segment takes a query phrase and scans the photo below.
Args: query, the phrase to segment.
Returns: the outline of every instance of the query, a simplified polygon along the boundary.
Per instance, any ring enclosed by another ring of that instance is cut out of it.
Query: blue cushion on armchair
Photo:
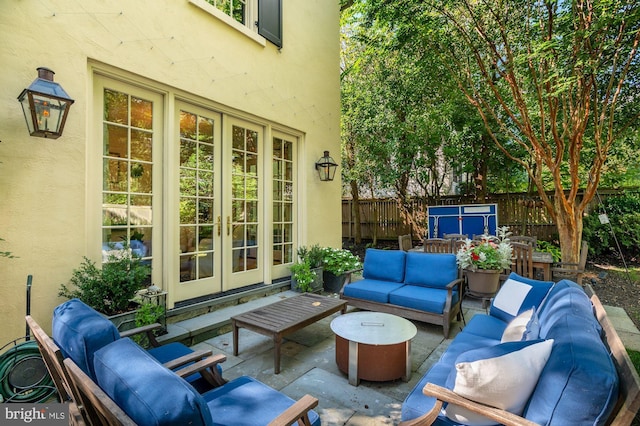
[[[256,379],[246,376],[242,376],[222,386],[202,395],[207,402],[209,409],[215,420],[215,425],[244,426],[266,425],[296,402],[284,394],[269,387]],[[320,416],[312,409],[309,413],[309,420],[313,426],[320,426]]]
[[[54,310],[52,326],[52,337],[61,349],[63,355],[70,358],[90,377],[94,379],[93,358],[95,352],[102,347],[119,339],[120,335],[113,323],[96,311],[78,299],[72,299],[58,306]]]
[[[537,309],[543,301],[554,283],[549,281],[542,281],[526,278],[512,272],[499,290],[492,302],[489,314],[508,323],[512,321],[516,316],[529,309],[533,308]]]
[[[367,279],[400,283],[404,281],[405,263],[406,255],[405,251],[395,250],[366,249],[363,270],[363,277]]]
[[[406,261],[405,284],[429,287],[444,288],[448,284],[458,278],[459,268],[456,261],[456,255],[452,254],[438,253],[428,253],[408,252]]]
[[[212,417],[206,402],[189,384],[174,373],[164,367],[140,347],[128,338],[122,338],[95,352],[94,365],[97,383],[110,398],[138,424],[143,425],[206,425],[213,424]]]

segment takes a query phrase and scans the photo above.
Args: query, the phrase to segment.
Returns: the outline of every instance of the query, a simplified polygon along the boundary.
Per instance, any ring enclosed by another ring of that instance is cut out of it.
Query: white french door
[[[169,281],[173,284],[173,300],[178,301],[217,293],[262,281],[263,277],[262,246],[259,236],[262,218],[261,205],[262,181],[261,177],[262,128],[230,117],[222,125],[222,116],[216,112],[176,101],[176,134],[171,157],[177,159],[177,174],[173,180],[176,194],[178,233],[174,246],[178,246],[177,263],[178,279]]]

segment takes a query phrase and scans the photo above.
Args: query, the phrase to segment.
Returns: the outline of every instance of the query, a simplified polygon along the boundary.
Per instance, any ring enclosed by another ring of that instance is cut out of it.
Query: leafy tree
[[[632,131],[640,110],[638,102],[640,88],[637,79],[639,65],[637,49],[640,38],[640,4],[633,0],[549,0],[542,2],[526,0],[486,0],[478,2],[469,0],[368,0],[365,4],[370,18],[392,24],[395,32],[404,34],[405,49],[415,50],[417,46],[438,52],[451,77],[469,102],[478,111],[493,142],[505,155],[524,169],[558,227],[563,261],[577,262],[580,251],[583,215],[595,194],[609,155],[625,137],[633,137]],[[553,189],[553,196],[547,196],[545,189]]]
[[[489,139],[477,114],[458,92],[437,54],[423,46],[418,46],[414,49],[403,49],[402,35],[392,31],[383,22],[362,20],[365,2],[356,2],[342,15],[342,116],[343,176],[349,184],[356,214],[361,190],[369,187],[372,197],[394,194],[405,223],[411,224],[414,235],[423,235],[425,231],[425,211],[415,211],[411,198],[415,196],[428,196],[437,201],[442,193],[449,191],[448,178],[454,170],[459,173],[468,172],[481,182],[481,198],[487,192],[487,165],[497,155],[487,152],[486,144],[477,143]],[[359,241],[358,222],[356,218],[356,241]]]

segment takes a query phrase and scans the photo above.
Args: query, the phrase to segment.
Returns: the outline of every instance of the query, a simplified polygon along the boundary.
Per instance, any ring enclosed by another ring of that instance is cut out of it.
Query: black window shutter
[[[282,47],[282,0],[258,0],[258,33],[272,43],[279,47]]]

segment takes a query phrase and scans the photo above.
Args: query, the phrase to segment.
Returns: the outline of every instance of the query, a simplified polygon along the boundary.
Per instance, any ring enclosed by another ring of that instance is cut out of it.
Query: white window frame
[[[264,47],[266,44],[266,39],[257,33],[258,27],[256,24],[258,16],[257,0],[246,0],[246,24],[243,24],[237,21],[232,17],[205,0],[189,0],[189,3],[201,9],[216,18],[220,21],[233,28],[252,40]]]

